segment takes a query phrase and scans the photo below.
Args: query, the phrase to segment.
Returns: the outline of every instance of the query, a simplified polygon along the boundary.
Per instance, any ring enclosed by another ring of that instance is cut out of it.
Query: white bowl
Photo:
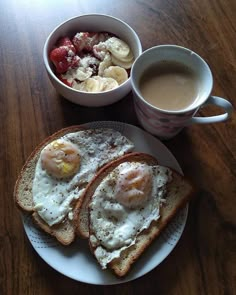
[[[65,36],[70,36],[78,32],[88,31],[95,32],[108,32],[114,34],[124,41],[129,44],[133,52],[135,59],[142,53],[142,47],[138,36],[134,30],[126,23],[114,17],[108,15],[94,14],[88,14],[75,17],[69,19],[58,26],[50,33],[44,45],[43,54],[44,63],[51,82],[58,93],[70,101],[77,104],[85,106],[94,107],[109,105],[118,101],[127,95],[131,90],[131,83],[130,78],[118,87],[108,91],[97,93],[89,93],[76,90],[66,85],[57,78],[54,72],[54,67],[49,58],[49,53],[54,47],[59,38]]]

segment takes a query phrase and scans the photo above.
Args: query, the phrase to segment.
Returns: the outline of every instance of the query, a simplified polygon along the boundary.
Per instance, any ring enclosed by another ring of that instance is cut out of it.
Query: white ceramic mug
[[[133,65],[131,72],[131,81],[136,113],[139,121],[143,128],[162,139],[168,139],[174,136],[181,131],[183,127],[196,123],[203,124],[221,122],[227,120],[230,116],[233,109],[230,102],[223,98],[211,95],[213,84],[213,79],[211,71],[206,62],[196,53],[186,48],[174,45],[159,45],[145,51],[137,58]],[[140,81],[144,73],[154,64],[162,61],[173,62],[177,62],[191,69],[197,76],[200,83],[200,87],[201,91],[198,99],[185,109],[176,111],[169,111],[160,109],[152,105],[145,100],[140,90]],[[205,117],[194,117],[199,108],[210,104],[214,104],[224,109],[224,113],[215,116]]]

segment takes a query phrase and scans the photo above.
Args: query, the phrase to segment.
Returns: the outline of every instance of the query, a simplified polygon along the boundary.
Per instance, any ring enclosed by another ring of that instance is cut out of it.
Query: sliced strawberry
[[[58,41],[56,45],[56,47],[67,46],[68,46],[75,54],[76,50],[72,42],[69,38],[70,37],[61,37]]]
[[[62,46],[73,45],[70,39],[68,38],[70,37],[62,37],[57,41],[56,46],[58,47]]]
[[[78,65],[79,61],[79,57],[67,46],[63,46],[56,48],[51,51],[49,57],[55,66],[58,73],[62,73],[66,72],[69,68],[72,68]]]
[[[92,52],[93,48],[93,46],[99,43],[104,41],[108,38],[107,35],[93,32],[81,32],[79,33],[78,33],[73,37],[72,42],[74,45],[78,53],[83,52],[81,51]]]
[[[86,44],[84,48],[86,51],[91,52],[93,50],[93,46],[99,43],[99,34],[97,33],[89,33],[88,36]]]
[[[63,83],[70,87],[72,87],[73,81],[69,81],[69,80],[63,77],[63,75],[59,74],[58,77]]]
[[[88,40],[89,34],[88,32],[82,32],[78,33],[73,37],[72,42],[76,49],[78,53],[84,50],[84,48],[86,45]]]

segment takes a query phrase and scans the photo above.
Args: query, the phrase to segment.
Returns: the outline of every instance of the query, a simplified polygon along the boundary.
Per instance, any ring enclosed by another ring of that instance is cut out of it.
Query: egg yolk
[[[134,167],[131,166],[121,170],[119,174],[118,179],[116,186],[115,192],[115,196],[118,202],[125,206],[130,208],[134,208],[139,206],[143,204],[148,198],[150,194],[152,185],[152,174],[150,169],[142,164],[138,166]]]
[[[72,176],[79,169],[80,163],[80,157],[78,149],[75,145],[70,142],[63,140],[55,140],[48,145],[44,148],[41,154],[41,159],[42,167],[50,174],[58,178],[66,178]]]

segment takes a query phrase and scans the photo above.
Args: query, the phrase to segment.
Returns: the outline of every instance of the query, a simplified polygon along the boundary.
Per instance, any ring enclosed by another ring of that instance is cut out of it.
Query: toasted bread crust
[[[167,186],[167,195],[165,205],[162,206],[161,211],[161,218],[157,221],[153,221],[150,227],[146,230],[140,233],[137,238],[137,242],[132,246],[123,251],[120,258],[115,259],[108,264],[108,268],[112,270],[116,276],[121,277],[125,276],[129,271],[132,265],[148,247],[152,243],[154,239],[158,237],[163,230],[177,214],[181,208],[185,206],[194,192],[193,187],[184,177],[172,169],[173,180]],[[151,165],[157,165],[158,163],[156,159],[150,155],[143,153],[135,153],[131,153],[109,163],[103,167],[90,183],[87,188],[80,203],[76,207],[76,214],[74,214],[76,224],[81,226],[81,222],[83,222],[84,232],[85,233],[84,238],[94,234],[89,226],[89,208],[88,206],[97,187],[104,178],[107,175],[120,164],[127,161],[133,162],[132,161],[144,163]],[[94,254],[96,247],[93,247],[90,242],[90,251]],[[84,220],[81,220],[81,211],[83,208]]]
[[[59,242],[65,246],[71,244],[72,240],[74,240],[75,236],[75,233],[74,228],[71,221],[67,219],[65,219],[62,223],[49,227],[41,218],[36,212],[33,212],[32,216],[34,221],[36,225],[52,236],[56,237]]]

